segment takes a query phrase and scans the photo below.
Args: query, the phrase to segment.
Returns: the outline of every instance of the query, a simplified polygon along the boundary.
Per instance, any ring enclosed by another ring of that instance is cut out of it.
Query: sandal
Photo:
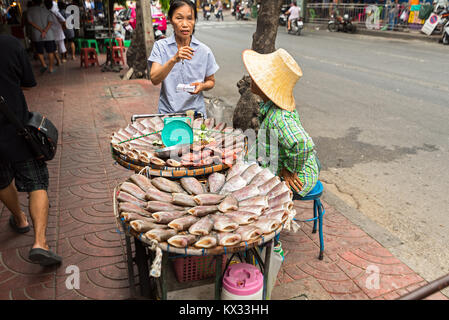
[[[19,227],[16,222],[13,216],[10,216],[9,223],[12,229],[16,232],[22,234],[26,233],[30,231],[30,227],[29,225],[25,227]]]
[[[50,250],[46,250],[39,248],[34,248],[30,250],[29,255],[29,260],[30,260],[34,263],[38,263],[42,266],[46,266],[57,265],[61,264],[62,260],[62,258],[51,251]]]

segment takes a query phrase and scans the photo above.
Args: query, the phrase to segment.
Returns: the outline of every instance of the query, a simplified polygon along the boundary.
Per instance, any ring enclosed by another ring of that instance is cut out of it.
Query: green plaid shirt
[[[318,180],[319,170],[314,144],[312,139],[302,127],[297,110],[290,112],[277,107],[271,100],[266,103],[261,103],[259,118],[261,131],[262,135],[265,128],[266,132],[265,149],[268,160],[270,156],[270,133],[278,137],[278,169],[276,174],[279,175],[283,167],[292,172],[297,173],[299,178],[303,184],[303,188],[298,195],[304,196],[312,190]],[[269,164],[261,164],[265,167]]]

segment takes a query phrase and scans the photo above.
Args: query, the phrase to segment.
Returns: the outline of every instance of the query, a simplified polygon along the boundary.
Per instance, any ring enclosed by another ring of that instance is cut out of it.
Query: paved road
[[[449,60],[449,48],[438,44],[416,41],[405,41],[357,35],[333,34],[326,31],[307,30],[299,37],[288,35],[282,28],[278,35],[276,46],[284,48],[292,54],[303,70],[304,76],[298,83],[294,92],[303,124],[315,141],[324,170],[321,176],[328,190],[336,194],[347,203],[400,239],[403,243],[389,249],[428,281],[449,272],[449,252],[446,247],[449,242],[449,198],[446,193],[449,188]],[[219,22],[198,22],[196,36],[212,49],[221,68],[216,74],[217,82],[211,94],[225,99],[234,106],[239,98],[236,83],[245,73],[240,53],[251,46],[255,23]]]

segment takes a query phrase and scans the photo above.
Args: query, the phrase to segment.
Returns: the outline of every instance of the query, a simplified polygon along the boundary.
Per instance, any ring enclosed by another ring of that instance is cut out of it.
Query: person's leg
[[[53,72],[54,59],[55,59],[56,44],[55,41],[46,41],[45,44],[45,48],[48,54],[49,60],[49,72]]]
[[[291,21],[292,20],[288,19],[287,28],[289,31],[291,28]]]
[[[32,219],[35,233],[35,240],[33,248],[41,248],[46,250],[50,250],[46,241],[46,231],[48,219],[49,205],[48,195],[46,190],[36,190],[29,193],[29,207],[31,219]]]
[[[0,190],[0,200],[9,210],[12,214],[15,220],[17,226],[21,228],[29,226],[25,213],[21,210],[19,201],[18,197],[18,193],[15,187],[13,182],[11,182],[8,187],[4,188]]]
[[[41,72],[45,72],[46,68],[47,70],[47,65],[44,58],[44,42],[40,41],[39,42],[35,42],[34,45],[37,55],[37,57],[41,64]]]
[[[72,56],[72,60],[75,60],[75,51],[76,53],[75,49],[76,50],[74,41],[71,41],[70,44],[71,52]]]

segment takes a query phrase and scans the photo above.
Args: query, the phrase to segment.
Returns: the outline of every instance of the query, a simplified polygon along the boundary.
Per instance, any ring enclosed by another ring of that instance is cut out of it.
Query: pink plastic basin
[[[241,296],[246,296],[254,294],[260,290],[263,286],[263,276],[259,269],[251,264],[242,263],[238,263],[229,266],[224,275],[223,280],[223,288],[230,293],[234,295]]]

